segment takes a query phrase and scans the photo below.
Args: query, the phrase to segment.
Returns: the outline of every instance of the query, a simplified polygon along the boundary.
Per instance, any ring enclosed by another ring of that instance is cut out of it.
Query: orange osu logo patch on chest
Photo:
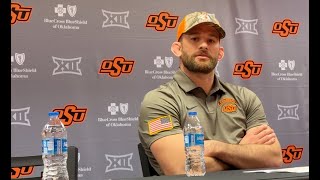
[[[237,108],[238,107],[234,104],[229,103],[231,104],[226,104],[222,106],[221,110],[223,111],[221,112],[228,112],[226,113],[236,112]]]
[[[221,111],[224,112],[229,113],[236,112],[238,107],[237,107],[235,99],[231,98],[224,98],[220,100],[219,100],[218,104],[221,108]]]

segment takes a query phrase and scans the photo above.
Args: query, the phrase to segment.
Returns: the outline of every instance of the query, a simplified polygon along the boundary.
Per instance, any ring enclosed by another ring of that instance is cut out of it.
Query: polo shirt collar
[[[185,73],[180,69],[174,74],[173,78],[178,84],[185,92],[189,92],[197,88],[197,87]],[[224,92],[225,92],[225,90],[221,85],[220,81],[215,74],[214,79],[214,88],[212,89],[210,94],[212,94],[220,90]]]

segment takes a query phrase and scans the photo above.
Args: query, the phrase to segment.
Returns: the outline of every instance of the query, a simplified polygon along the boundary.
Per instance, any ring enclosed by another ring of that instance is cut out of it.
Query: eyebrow
[[[185,33],[187,35],[199,35],[200,33],[196,31],[192,32],[193,31]],[[212,37],[217,37],[217,36],[215,33],[210,33],[209,36]],[[219,37],[219,34],[218,36]]]
[[[195,31],[194,32],[190,31],[184,34],[190,35],[199,34],[201,34],[199,32]]]

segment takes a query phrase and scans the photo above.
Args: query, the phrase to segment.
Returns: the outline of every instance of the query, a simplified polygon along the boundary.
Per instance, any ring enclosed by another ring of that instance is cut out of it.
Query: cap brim
[[[203,23],[207,23],[212,25],[217,31],[219,34],[220,39],[223,39],[224,38],[226,34],[223,28],[219,25],[210,21],[211,22],[203,22],[198,24],[198,25]]]

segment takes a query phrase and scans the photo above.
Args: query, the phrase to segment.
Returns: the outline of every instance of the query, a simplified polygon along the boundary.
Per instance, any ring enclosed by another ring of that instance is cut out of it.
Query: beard
[[[216,66],[219,58],[211,56],[207,51],[203,51],[201,50],[198,52],[194,53],[194,54],[189,56],[182,48],[182,53],[181,57],[183,65],[190,71],[192,72],[208,74],[212,72]],[[199,55],[204,55],[208,57],[209,59],[210,60],[202,63],[200,61],[200,63],[195,60],[195,57]]]

